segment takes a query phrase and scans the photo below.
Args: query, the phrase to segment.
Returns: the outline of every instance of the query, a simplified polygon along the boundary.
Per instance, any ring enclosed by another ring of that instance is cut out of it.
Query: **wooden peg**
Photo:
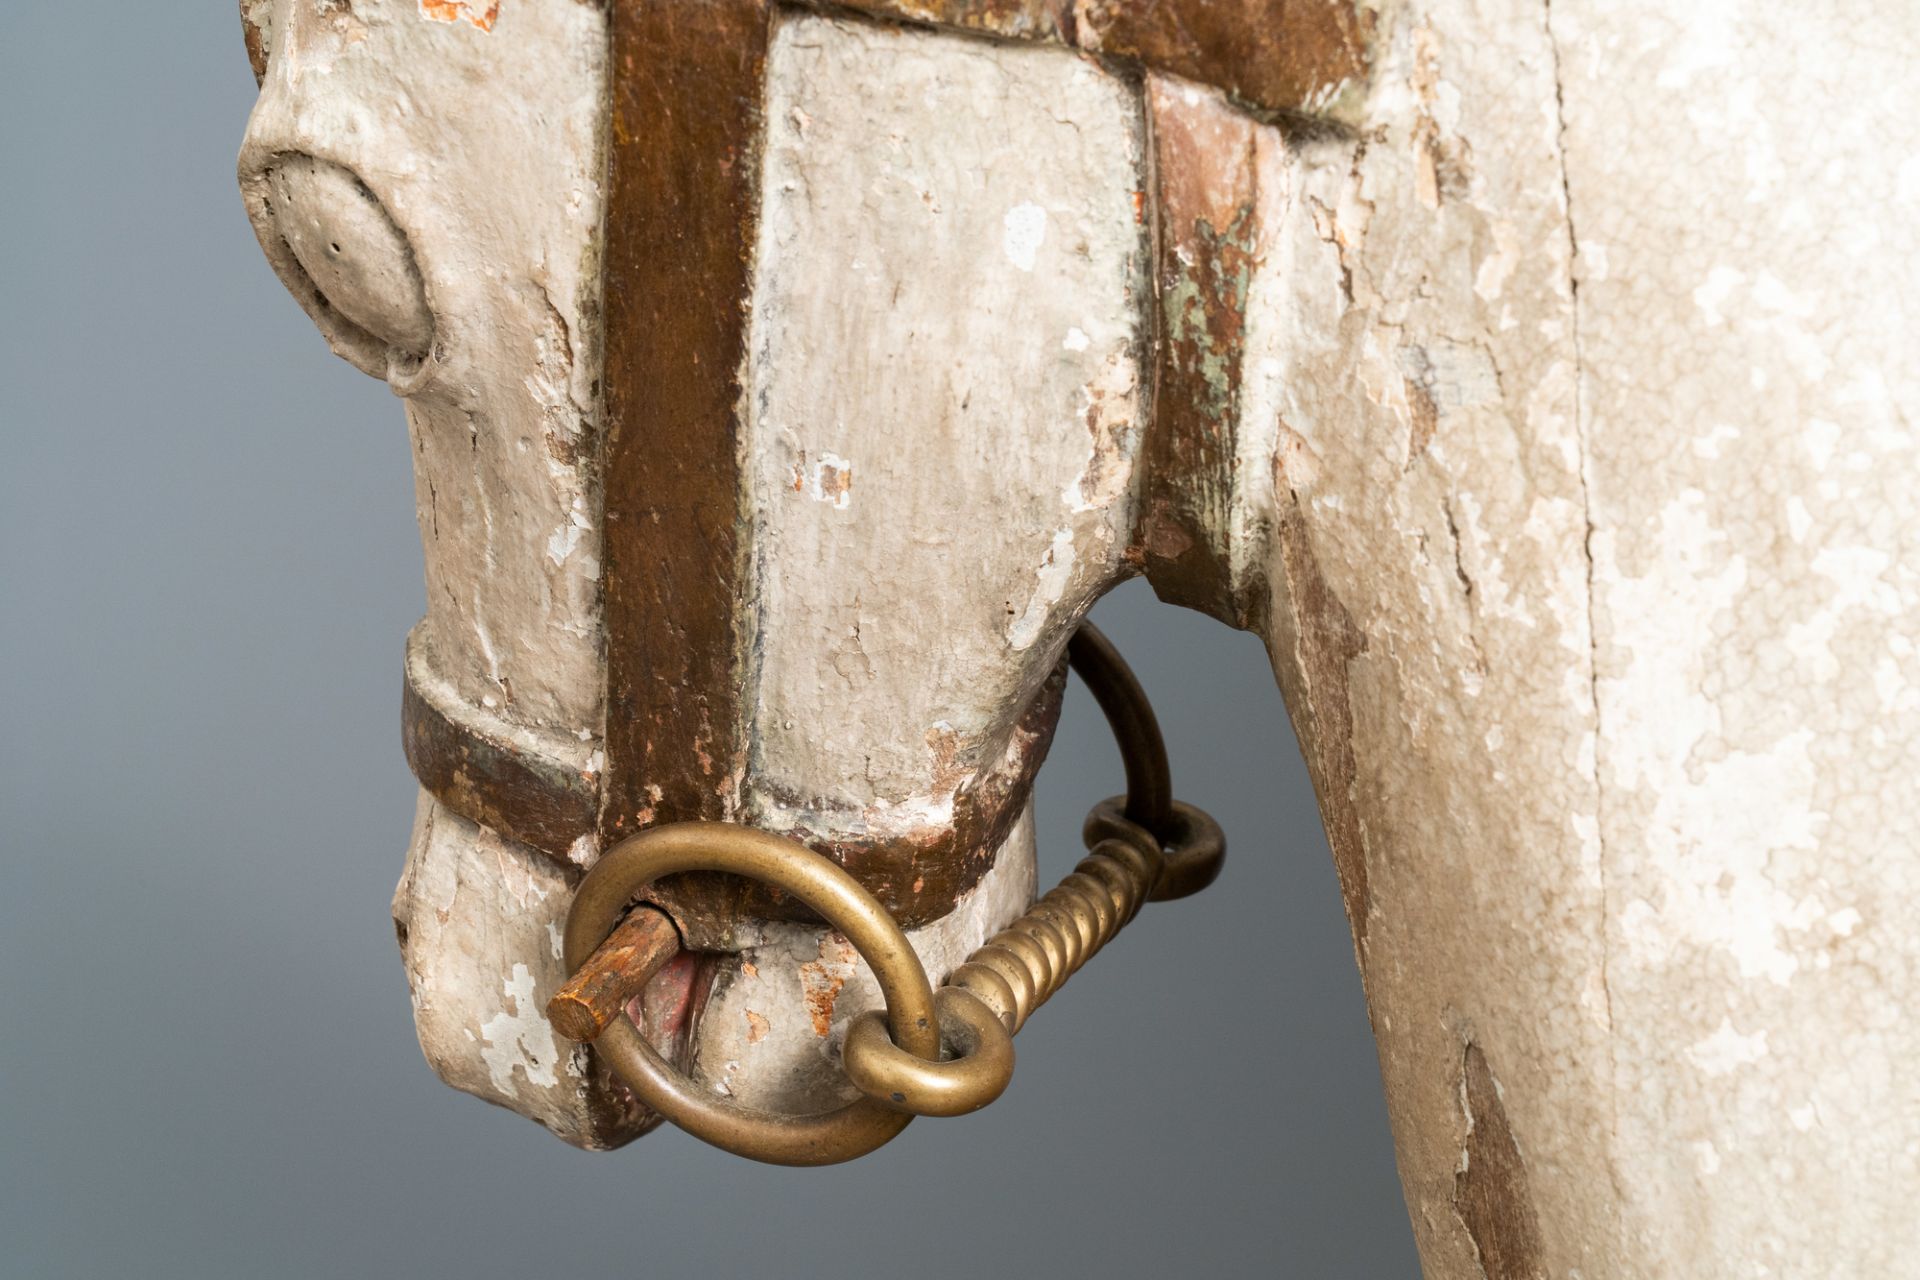
[[[547,1016],[554,1029],[569,1040],[587,1043],[597,1038],[643,988],[681,949],[679,934],[668,915],[654,908],[642,905],[631,910],[609,936],[547,1004]]]

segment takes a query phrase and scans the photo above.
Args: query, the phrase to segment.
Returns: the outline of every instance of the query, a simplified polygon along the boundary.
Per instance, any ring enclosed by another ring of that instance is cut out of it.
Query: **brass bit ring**
[[[822,1165],[853,1159],[886,1144],[917,1114],[951,1116],[977,1111],[999,1097],[1010,1081],[1014,1061],[1012,1034],[1145,905],[1199,891],[1217,876],[1225,851],[1224,835],[1211,816],[1173,799],[1166,751],[1149,701],[1124,660],[1096,628],[1084,623],[1069,644],[1069,659],[1098,702],[1122,751],[1128,793],[1095,806],[1083,830],[1089,854],[1064,881],[1018,919],[978,947],[936,993],[906,936],[878,900],[837,864],[790,839],[735,824],[691,821],[652,828],[618,843],[587,873],[568,914],[564,947],[567,970],[577,976],[654,880],[686,871],[720,871],[757,879],[792,893],[848,939],[876,975],[887,1009],[855,1018],[843,1045],[843,1065],[862,1098],[817,1116],[766,1113],[725,1102],[700,1089],[660,1057],[630,1020],[616,1015],[594,1043],[646,1104],[683,1129],[720,1148],[771,1164]]]
[[[613,931],[632,904],[656,879],[694,869],[723,871],[760,880],[791,892],[847,938],[872,969],[886,1004],[885,1030],[905,1052],[932,1060],[940,1054],[940,1034],[931,987],[919,958],[882,904],[837,864],[791,840],[742,825],[709,822],[687,822],[648,829],[613,846],[584,877],[569,911],[563,944],[567,971],[576,972]],[[810,1115],[773,1114],[730,1104],[699,1088],[660,1056],[629,1019],[617,1017],[594,1043],[616,1071],[650,1108],[702,1140],[736,1154],[775,1164],[809,1166],[843,1162],[871,1152],[895,1137],[913,1117],[865,1096],[830,1112]]]

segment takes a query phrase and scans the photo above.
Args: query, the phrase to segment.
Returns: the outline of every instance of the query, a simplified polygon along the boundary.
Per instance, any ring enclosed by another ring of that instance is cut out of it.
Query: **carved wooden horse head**
[[[1058,656],[1092,601],[1127,575],[1266,638],[1315,779],[1369,994],[1415,1229],[1433,1275],[1732,1274],[1749,1262],[1780,1272],[1890,1274],[1919,1174],[1920,1112],[1901,1080],[1891,972],[1912,983],[1917,947],[1875,927],[1920,906],[1920,880],[1881,838],[1915,796],[1911,681],[1914,560],[1892,458],[1920,395],[1896,356],[1918,253],[1888,255],[1842,308],[1829,282],[1858,275],[1835,244],[1915,245],[1884,215],[1914,184],[1836,128],[1911,75],[1894,38],[1866,51],[1817,20],[1673,32],[1666,8],[1277,0],[864,0],[828,6],[708,0],[242,0],[261,93],[241,160],[242,186],[267,255],[338,352],[401,394],[414,446],[429,607],[407,650],[407,750],[424,792],[397,911],[423,1046],[443,1077],[593,1147],[626,1141],[649,1117],[544,1022],[571,885],[617,839],[660,822],[721,818],[796,836],[852,871],[938,968],[1019,912],[1033,888],[1028,793],[1056,714]],[[651,1035],[712,1089],[780,1109],[834,1095],[840,1028],[877,996],[845,946],[773,895],[695,879],[660,902],[707,960],[668,970],[639,1009]]]
[[[300,3],[243,5],[263,88],[242,159],[242,183],[266,253],[338,352],[403,395],[414,442],[430,607],[408,646],[407,747],[426,794],[398,905],[427,1053],[446,1077],[594,1146],[625,1140],[645,1121],[552,1041],[537,1011],[558,970],[550,934],[572,876],[614,839],[665,820],[728,818],[798,836],[853,871],[935,957],[963,954],[1031,898],[1030,788],[1057,716],[1061,650],[1094,599],[1144,564],[1168,593],[1243,620],[1256,593],[1226,554],[1230,520],[1249,518],[1230,476],[1243,463],[1270,477],[1271,458],[1239,455],[1246,295],[1260,269],[1277,137],[1208,88],[1140,69],[1166,62],[1288,107],[1330,95],[1360,69],[1352,31],[1313,28],[1325,65],[1272,67],[1227,24],[1212,45],[1128,17],[1073,23],[1063,11],[992,19],[1010,42],[901,25],[886,5],[870,21],[746,3],[434,5]],[[864,970],[843,943],[809,926],[767,933],[792,905],[717,877],[666,895],[683,935],[731,955],[725,980],[679,972],[706,1007],[690,1068],[739,1095],[782,1105],[835,1083],[828,1047],[872,993],[841,988]]]

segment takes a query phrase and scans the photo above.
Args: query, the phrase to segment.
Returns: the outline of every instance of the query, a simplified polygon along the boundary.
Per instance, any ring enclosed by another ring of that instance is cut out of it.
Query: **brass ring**
[[[1117,839],[1138,844],[1150,839],[1164,855],[1164,869],[1147,900],[1164,901],[1191,895],[1208,886],[1218,876],[1225,854],[1225,835],[1210,814],[1172,798],[1169,758],[1151,705],[1138,680],[1112,643],[1093,624],[1084,622],[1069,642],[1069,662],[1098,702],[1120,749],[1127,782],[1126,795],[1105,800],[1090,812],[1083,829],[1084,844],[1090,849],[1102,839]]]
[[[1090,622],[1083,622],[1068,643],[1068,660],[1100,707],[1121,754],[1126,783],[1125,814],[1129,820],[1158,834],[1163,832],[1175,808],[1168,756],[1152,705],[1138,679],[1112,642]]]
[[[864,1094],[890,1108],[918,1115],[959,1116],[979,1110],[997,1099],[1009,1084],[1015,1063],[1012,1036],[994,1011],[964,988],[948,985],[934,992],[943,1045],[954,1057],[932,1062],[905,1052],[889,1038],[885,1023],[876,1011],[860,1015],[848,1030],[842,1058],[848,1075]]]
[[[1115,839],[1139,845],[1144,839],[1162,844],[1163,870],[1147,900],[1161,902],[1189,896],[1209,886],[1220,873],[1226,849],[1225,834],[1215,819],[1199,808],[1176,800],[1171,804],[1171,819],[1163,830],[1150,831],[1125,817],[1126,796],[1112,796],[1091,809],[1083,826],[1083,842],[1090,848],[1101,840]]]
[[[698,870],[727,872],[757,879],[792,893],[846,937],[871,968],[885,1000],[887,1028],[895,1045],[931,1061],[940,1054],[939,1029],[931,986],[917,954],[881,903],[838,865],[791,840],[737,824],[687,822],[651,828],[614,845],[585,876],[569,909],[564,938],[565,964],[570,975],[587,961],[646,887],[667,875]],[[824,1165],[857,1158],[887,1143],[913,1118],[864,1096],[833,1111],[810,1115],[775,1114],[729,1104],[699,1088],[665,1061],[626,1017],[616,1018],[594,1043],[622,1079],[657,1113],[708,1143],[747,1158],[783,1165]]]

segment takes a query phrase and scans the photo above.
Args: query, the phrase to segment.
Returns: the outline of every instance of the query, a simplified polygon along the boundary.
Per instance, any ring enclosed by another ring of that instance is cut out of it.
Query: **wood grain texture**
[[[1233,526],[1234,489],[1248,376],[1249,317],[1273,211],[1280,143],[1271,131],[1221,99],[1159,74],[1147,80],[1146,97],[1155,151],[1155,282],[1159,332],[1154,348],[1156,397],[1145,446],[1147,472],[1138,537],[1148,578],[1162,599],[1207,612],[1233,625],[1247,625],[1254,612],[1237,600],[1226,534]]]
[[[1349,677],[1351,663],[1366,652],[1368,639],[1327,583],[1313,551],[1305,517],[1292,502],[1274,532],[1273,590],[1277,606],[1267,630],[1276,670],[1314,787],[1354,941],[1357,960],[1365,968],[1371,902],[1364,832],[1354,793],[1357,773]]]
[[[1485,1280],[1539,1280],[1549,1274],[1543,1262],[1537,1215],[1532,1202],[1525,1160],[1514,1139],[1496,1081],[1480,1047],[1470,1042],[1465,1050],[1461,1091],[1468,1127],[1462,1167],[1455,1177],[1454,1208],[1472,1241]]]
[[[574,975],[546,1002],[546,1015],[557,1031],[570,1040],[583,1043],[596,1039],[681,949],[680,939],[669,917],[659,911],[643,906],[631,910]]]

